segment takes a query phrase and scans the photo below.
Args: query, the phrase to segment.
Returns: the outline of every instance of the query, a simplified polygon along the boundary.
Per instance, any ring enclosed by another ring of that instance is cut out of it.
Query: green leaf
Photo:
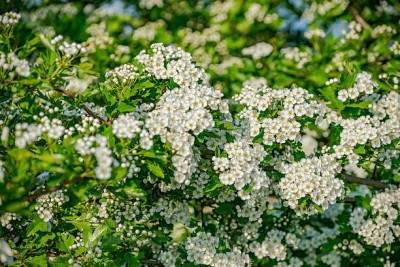
[[[24,80],[20,80],[20,84],[21,83],[25,85],[36,85],[40,83],[41,81],[38,79],[26,79]]]
[[[55,52],[54,47],[50,42],[47,36],[46,38],[44,35],[40,34],[39,36],[41,41],[44,45],[44,46],[48,48],[52,51]]]
[[[347,104],[346,107],[357,107],[363,109],[367,109],[368,107],[372,102],[373,101],[366,100],[358,103]]]
[[[213,211],[217,214],[231,214],[233,211],[235,205],[234,203],[224,202],[222,203],[218,203],[218,207]]]
[[[97,227],[93,233],[90,237],[90,239],[89,237],[90,242],[94,242],[95,241],[107,231],[107,227],[103,226],[98,226],[100,227]]]
[[[125,253],[124,256],[124,258],[126,262],[128,265],[128,267],[137,267],[141,266],[140,262],[137,258],[133,253]]]
[[[73,235],[66,235],[64,232],[63,234],[62,232],[61,237],[62,242],[58,242],[57,244],[57,248],[62,251],[64,252],[68,252],[70,250],[69,247],[73,245],[75,240]]]
[[[163,170],[161,168],[158,164],[153,163],[149,161],[146,162],[148,168],[150,172],[154,174],[156,177],[163,178],[165,177],[164,174]]]
[[[38,232],[45,232],[47,229],[47,222],[44,221],[38,218],[32,221],[32,222],[28,224],[27,229],[27,235],[28,237],[33,235]]]
[[[309,197],[307,196],[305,197],[304,197],[298,200],[300,201],[298,201],[299,205],[298,204],[299,208],[304,208],[306,206],[309,199]]]
[[[354,149],[353,150],[354,153],[359,154],[364,154],[366,153],[365,146],[360,146]]]
[[[217,175],[216,175],[214,176],[213,176],[211,180],[209,185],[208,186],[204,188],[204,193],[208,193],[212,192],[218,188],[222,187],[225,185],[221,183]]]
[[[122,113],[127,112],[134,112],[136,108],[135,107],[128,104],[124,102],[121,102],[118,104],[117,111]]]
[[[323,207],[321,207],[315,203],[313,203],[314,208],[320,213],[324,213],[324,210],[321,208]]]
[[[40,267],[44,266],[48,266],[47,261],[47,256],[45,255],[39,255],[41,256],[37,256],[30,258],[29,257],[26,261],[31,265],[29,266],[36,266]]]

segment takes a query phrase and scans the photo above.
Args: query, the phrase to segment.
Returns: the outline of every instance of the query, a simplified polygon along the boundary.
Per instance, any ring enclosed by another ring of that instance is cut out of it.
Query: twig
[[[356,22],[357,22],[365,29],[371,30],[371,37],[375,38],[377,37],[375,33],[372,31],[372,27],[363,19],[357,10],[353,7],[351,7],[350,10],[351,13]]]
[[[42,196],[56,191],[62,188],[60,187],[62,186],[56,186],[46,190],[37,192],[26,197],[26,200],[33,200],[37,199]],[[88,177],[81,176],[79,176],[73,179],[69,180],[68,180],[63,183],[63,185],[67,185],[74,184],[83,180]]]
[[[97,119],[106,125],[109,126],[111,125],[111,121],[109,120],[104,120],[104,119],[100,117],[92,111],[87,107],[86,106],[82,108],[92,117]],[[55,90],[62,93],[67,96],[73,99],[74,99],[77,97],[68,91],[64,89],[56,87],[54,87],[54,91]]]
[[[156,260],[148,259],[150,260],[144,259],[140,261],[142,262],[141,263],[145,265],[154,266],[158,266],[163,267],[164,265],[160,262]]]
[[[344,197],[342,201],[344,203],[350,203],[354,205],[356,202],[355,198],[353,197]]]
[[[387,184],[376,180],[367,179],[361,178],[354,176],[346,174],[341,174],[341,178],[346,181],[352,183],[362,184],[365,185],[372,186],[378,189],[385,189],[389,187]]]

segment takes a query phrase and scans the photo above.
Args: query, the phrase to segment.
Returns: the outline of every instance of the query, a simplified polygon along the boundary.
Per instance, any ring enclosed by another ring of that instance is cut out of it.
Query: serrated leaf
[[[122,113],[127,112],[133,112],[137,109],[135,107],[124,102],[121,102],[118,104],[117,111]]]
[[[213,176],[209,185],[205,187],[203,192],[205,193],[209,193],[215,190],[216,189],[224,186],[225,185],[221,183],[218,177],[219,176]]]
[[[26,259],[26,262],[29,263],[29,266],[37,266],[39,267],[48,266],[47,261],[47,256],[45,255],[39,255],[41,256],[37,256],[30,258]]]
[[[32,222],[28,224],[27,229],[27,235],[28,237],[33,235],[38,232],[45,232],[47,229],[47,222],[44,221],[38,218],[38,219],[33,220]]]

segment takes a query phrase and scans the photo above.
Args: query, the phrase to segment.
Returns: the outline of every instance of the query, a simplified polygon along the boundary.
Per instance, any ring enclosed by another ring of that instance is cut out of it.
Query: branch
[[[92,117],[97,119],[106,125],[109,126],[111,125],[111,121],[109,120],[104,120],[104,119],[100,117],[92,111],[87,107],[86,106],[82,108]],[[56,87],[54,87],[54,91],[55,90],[62,93],[67,96],[73,99],[77,99],[75,98],[77,97],[70,92],[64,89]]]
[[[342,201],[340,202],[345,203],[349,203],[354,205],[356,202],[355,198],[353,197],[344,197]]]
[[[389,187],[387,184],[376,180],[367,179],[361,178],[346,174],[341,174],[341,178],[346,181],[350,183],[354,183],[361,184],[365,185],[372,186],[378,189],[385,189]]]
[[[26,200],[33,200],[37,199],[42,196],[56,191],[62,188],[60,187],[62,186],[56,186],[46,190],[37,192],[26,197]],[[65,181],[63,185],[68,185],[76,183],[84,180],[86,177],[83,176],[79,176],[75,178],[70,180]]]
[[[160,262],[156,260],[151,259],[147,260],[148,259],[143,259],[142,261],[141,259],[141,264],[147,265],[150,266],[158,266],[163,267],[164,265]]]
[[[357,10],[353,7],[352,8],[351,6],[350,11],[355,21],[358,23],[365,29],[371,30],[371,37],[375,38],[377,37],[375,33],[372,31],[372,27],[363,19]]]

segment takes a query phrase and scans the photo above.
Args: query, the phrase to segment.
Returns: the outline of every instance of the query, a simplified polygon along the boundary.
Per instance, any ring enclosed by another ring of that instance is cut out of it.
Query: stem
[[[357,10],[353,7],[352,8],[351,6],[350,11],[355,21],[358,23],[365,29],[371,30],[371,37],[375,38],[377,37],[376,34],[373,33],[372,28],[361,16]]]
[[[92,111],[87,107],[86,106],[82,108],[92,117],[97,119],[106,125],[109,126],[111,125],[111,121],[109,120],[104,120],[104,119],[100,117]],[[76,99],[76,96],[64,89],[56,87],[54,87],[54,91],[55,90],[62,93],[67,96],[73,99]]]
[[[344,197],[342,201],[342,203],[350,203],[354,205],[356,203],[355,198],[351,197]]]
[[[346,174],[341,174],[341,178],[346,181],[352,183],[362,184],[365,185],[372,186],[378,189],[385,189],[389,187],[387,184],[376,180],[360,178],[358,177]]]

